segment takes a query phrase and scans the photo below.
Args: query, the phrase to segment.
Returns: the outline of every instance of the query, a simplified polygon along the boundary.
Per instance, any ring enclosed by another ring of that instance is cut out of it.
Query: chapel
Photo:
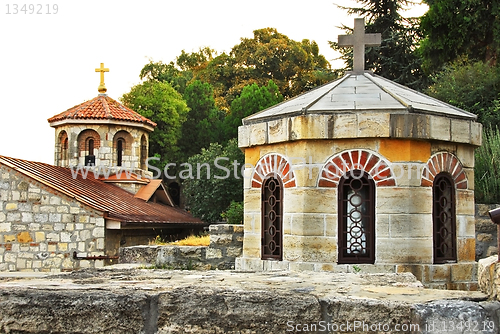
[[[245,153],[244,215],[244,240],[242,257],[236,259],[236,268],[240,270],[302,270],[369,273],[386,272],[411,272],[427,287],[468,290],[476,288],[474,204],[474,149],[481,145],[482,125],[476,121],[475,115],[410,89],[365,70],[364,58],[365,46],[380,45],[380,34],[364,34],[364,19],[356,19],[353,35],[339,36],[339,46],[353,46],[353,69],[342,77],[244,119],[238,135],[239,146]]]
[[[119,247],[146,244],[157,236],[167,239],[177,239],[203,230],[207,224],[175,206],[160,178],[155,180],[147,169],[149,134],[156,127],[155,123],[107,96],[103,73],[110,71],[102,65],[95,70],[101,74],[98,96],[69,109],[48,119],[49,125],[55,129],[55,148],[54,165],[8,157],[0,156],[0,271],[63,271],[89,267],[96,267],[118,262]]]

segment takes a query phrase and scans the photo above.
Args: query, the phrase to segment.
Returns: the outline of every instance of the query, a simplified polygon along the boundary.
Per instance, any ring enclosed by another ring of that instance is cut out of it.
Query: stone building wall
[[[476,244],[476,261],[480,259],[486,258],[490,256],[498,254],[498,244],[497,225],[492,222],[488,214],[489,211],[500,207],[499,204],[484,205],[486,204],[477,204],[475,207],[476,211],[475,222]]]
[[[216,224],[209,227],[210,239],[210,246],[136,246],[120,248],[120,263],[141,263],[147,265],[177,269],[189,269],[212,270],[210,269],[229,270],[235,268],[235,258],[241,255],[243,244],[243,225]]]
[[[286,143],[265,144],[245,148],[245,161],[248,166],[245,170],[244,196],[245,214],[244,218],[245,232],[243,256],[236,260],[236,268],[243,270],[270,270],[275,269],[333,271],[353,271],[352,267],[361,268],[365,272],[393,272],[412,271],[425,285],[440,288],[475,289],[477,266],[475,262],[473,147],[466,144],[450,144],[436,141],[430,142],[397,139],[360,139],[314,140],[298,140]],[[327,163],[339,155],[362,157],[366,152],[388,165],[391,173],[389,177],[378,180],[374,177],[376,184],[375,207],[376,216],[375,231],[375,265],[338,265],[338,237],[337,186],[325,186],[321,182]],[[460,164],[462,182],[456,177],[456,205],[458,264],[433,265],[432,187],[422,184],[422,175],[431,158],[437,155],[447,156]],[[293,174],[277,171],[284,183],[283,236],[283,261],[261,261],[261,189],[254,172],[272,156],[287,159]],[[308,127],[308,131],[320,131],[322,126]]]
[[[97,212],[88,207],[84,207],[63,195],[57,194],[51,189],[4,166],[0,166],[0,271],[32,271],[55,272],[90,267],[99,267],[103,265],[102,261],[73,260],[73,252],[77,252],[79,256],[102,255],[105,247],[105,222],[103,217]]]
[[[82,125],[69,124],[56,127],[55,134],[55,165],[62,165],[60,160],[61,156],[61,150],[60,135],[63,130],[67,133],[69,146],[68,149],[69,166],[85,165],[85,142],[85,131],[93,131],[99,136],[99,140],[95,142],[95,146],[96,166],[100,166],[113,167],[117,165],[117,157],[115,143],[117,134],[127,134],[122,162],[123,167],[133,170],[142,169],[140,158],[141,156],[141,140],[145,137],[147,144],[148,140],[148,133],[146,130],[127,125],[111,124],[107,125],[99,124],[88,124]],[[146,152],[145,156],[148,156]]]

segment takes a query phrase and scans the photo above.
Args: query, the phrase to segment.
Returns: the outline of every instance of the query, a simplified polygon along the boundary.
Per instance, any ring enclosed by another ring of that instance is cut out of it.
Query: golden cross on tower
[[[365,46],[377,46],[381,44],[381,33],[369,34],[365,34],[364,31],[365,29],[364,18],[356,18],[354,23],[354,27],[353,34],[349,35],[338,35],[338,46],[346,47],[353,46],[353,72],[358,73],[363,73],[365,66]]]
[[[100,72],[100,84],[98,88],[99,93],[103,94],[106,93],[107,90],[105,86],[104,79],[104,72],[109,72],[109,70],[108,68],[104,68],[104,64],[102,62],[100,65],[100,68],[96,68],[95,71],[96,72]]]

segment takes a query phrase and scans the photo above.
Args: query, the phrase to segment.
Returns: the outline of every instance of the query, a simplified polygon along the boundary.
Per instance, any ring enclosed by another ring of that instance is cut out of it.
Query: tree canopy
[[[319,53],[319,48],[316,42],[306,39],[300,42],[295,41],[280,33],[274,28],[255,29],[253,38],[242,38],[240,43],[234,46],[230,52],[218,54],[213,50],[207,47],[201,48],[196,52],[188,53],[183,50],[174,63],[151,62],[144,67],[141,72],[141,79],[168,82],[183,95],[185,87],[191,82],[197,80],[210,84],[213,88],[216,105],[219,109],[227,112],[233,100],[240,95],[244,87],[255,83],[260,86],[265,86],[270,79],[276,84],[284,98],[289,98],[336,78],[339,75],[332,71],[330,65],[324,56]]]
[[[421,27],[424,37],[420,49],[424,63],[424,69],[429,73],[441,70],[444,65],[466,55],[469,59],[496,63],[500,44],[500,3],[496,0],[423,0],[430,8],[421,19]]]
[[[357,14],[367,19],[365,31],[369,33],[382,33],[382,44],[378,47],[369,47],[366,51],[365,60],[369,68],[379,75],[414,89],[420,90],[427,87],[427,81],[421,67],[422,60],[415,51],[422,37],[417,18],[404,18],[400,13],[412,1],[404,0],[357,0],[363,6],[357,7],[339,7],[345,9],[348,14]],[[352,49],[347,49],[339,46],[337,42],[330,42],[331,47],[341,53],[341,57],[348,67],[352,68]],[[345,31],[351,33],[352,29],[344,25],[342,27]]]
[[[121,100],[124,105],[155,122],[157,125],[156,129],[150,135],[150,146],[149,150],[150,154],[160,157],[160,167],[171,161],[175,161],[177,155],[179,151],[177,144],[178,140],[181,136],[181,127],[185,120],[188,112],[187,104],[180,94],[167,82],[146,81],[133,87],[130,92],[123,95]]]
[[[430,95],[440,100],[451,104],[460,108],[478,115],[478,121],[487,126],[496,126],[500,125],[500,116],[499,112],[500,100],[500,69],[497,67],[493,67],[488,64],[481,61],[472,62],[467,60],[460,59],[453,63],[446,66],[444,70],[433,77],[433,84],[425,91]]]
[[[265,109],[283,101],[283,97],[279,91],[278,86],[270,79],[266,86],[259,87],[256,83],[244,87],[241,93],[241,95],[234,99],[231,105],[230,111],[225,118],[223,128],[225,138],[229,139],[237,137],[238,126],[242,125],[242,119],[255,113]]]
[[[179,141],[179,147],[185,160],[192,155],[200,153],[202,148],[208,148],[209,144],[213,142],[221,142],[221,127],[224,115],[216,106],[211,85],[197,80],[188,85],[185,90],[183,96],[189,108],[186,119],[181,128],[181,137]]]
[[[208,149],[203,149],[200,153],[189,158],[188,162],[185,166],[184,173],[187,177],[189,174],[188,168],[191,168],[191,177],[188,177],[184,180],[184,190],[186,198],[186,205],[193,215],[207,222],[221,221],[221,214],[228,208],[232,201],[241,202],[243,199],[243,178],[241,170],[244,165],[244,155],[238,147],[237,140],[232,138],[225,146],[217,143],[211,143]]]

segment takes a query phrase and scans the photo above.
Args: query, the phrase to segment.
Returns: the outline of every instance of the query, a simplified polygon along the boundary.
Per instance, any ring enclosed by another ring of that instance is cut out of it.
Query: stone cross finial
[[[104,94],[107,90],[105,86],[104,79],[104,72],[109,72],[109,68],[104,68],[104,64],[102,62],[100,65],[100,68],[96,68],[95,71],[96,72],[100,72],[100,84],[98,88],[99,93]]]
[[[354,29],[353,34],[349,35],[338,35],[338,46],[346,47],[353,46],[353,72],[358,73],[363,73],[365,66],[365,46],[377,46],[381,44],[381,33],[369,34],[365,34],[364,31],[365,24],[364,23],[364,18],[356,18],[354,24]]]

